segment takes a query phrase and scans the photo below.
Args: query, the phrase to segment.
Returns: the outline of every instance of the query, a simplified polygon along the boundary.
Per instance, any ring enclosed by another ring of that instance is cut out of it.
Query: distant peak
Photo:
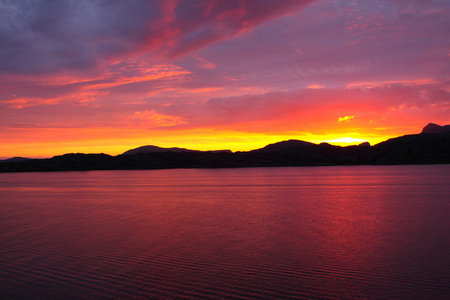
[[[25,161],[30,159],[31,158],[15,157],[11,157],[13,158],[3,159],[5,160],[0,160],[0,162],[20,162]]]
[[[371,146],[369,142],[364,142],[358,145],[360,147],[370,147]]]
[[[175,153],[186,152],[203,152],[199,150],[194,150],[176,147],[166,148],[150,145],[146,145],[148,146],[143,146],[129,150],[123,153],[122,155],[132,155],[142,153],[140,154],[153,153],[158,153],[171,152]],[[232,151],[230,150],[211,150],[205,152],[224,153],[232,153]]]
[[[131,155],[141,153],[151,153],[172,152],[177,152],[175,153],[184,152],[197,152],[196,150],[192,150],[181,148],[176,147],[168,148],[164,148],[156,146],[150,145],[146,145],[148,146],[143,146],[133,149],[127,151],[122,154],[125,155]]]
[[[441,133],[450,132],[450,125],[441,126],[434,123],[430,123],[424,127],[421,133]]]
[[[306,147],[316,146],[316,144],[304,141],[291,139],[291,140],[284,141],[275,143],[274,144],[270,144],[262,148],[253,151],[275,152],[280,151],[295,151],[300,149],[304,149]]]

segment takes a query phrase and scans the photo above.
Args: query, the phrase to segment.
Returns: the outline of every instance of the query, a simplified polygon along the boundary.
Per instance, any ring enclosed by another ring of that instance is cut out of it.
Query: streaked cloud
[[[147,110],[145,111],[140,111],[134,112],[134,114],[125,118],[129,119],[133,119],[143,121],[145,126],[156,127],[164,127],[177,125],[186,123],[181,117],[166,115],[156,113],[155,110]]]

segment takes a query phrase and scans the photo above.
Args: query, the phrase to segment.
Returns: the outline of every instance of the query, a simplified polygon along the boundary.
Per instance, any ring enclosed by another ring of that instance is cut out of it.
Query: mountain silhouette
[[[0,164],[0,172],[64,171],[87,170],[122,170],[145,169],[190,168],[225,168],[248,167],[297,166],[365,165],[431,164],[450,164],[450,126],[441,126],[430,123],[418,134],[396,137],[372,146],[368,143],[363,143],[357,146],[350,146],[344,147],[331,145],[327,143],[316,144],[298,140],[291,140],[270,144],[262,148],[249,151],[241,151],[233,153],[229,150],[209,151],[192,150],[181,148],[163,148],[155,146],[144,146],[129,150],[120,155],[71,153],[53,157],[48,159],[24,159],[4,161]]]
[[[133,155],[143,153],[160,153],[171,152],[175,153],[186,152],[227,152],[231,153],[231,151],[229,150],[217,150],[207,151],[193,150],[182,148],[175,147],[169,148],[157,147],[159,146],[146,145],[148,146],[143,146],[126,151],[121,155]]]
[[[421,133],[443,133],[450,132],[450,125],[441,126],[433,123],[429,123],[428,125],[424,127]]]
[[[11,157],[13,158],[9,158],[4,160],[0,160],[0,163],[7,162],[20,162],[24,161],[29,160],[29,158],[17,157]]]
[[[123,153],[122,155],[132,155],[140,153],[154,153],[169,152],[173,152],[177,153],[182,152],[199,152],[196,150],[191,150],[177,147],[167,148],[157,147],[159,146],[146,145],[148,146],[143,146],[129,150]]]
[[[316,147],[318,145],[316,144],[299,140],[287,140],[289,141],[285,141],[274,143],[275,144],[270,144],[260,149],[250,151],[253,152],[268,152],[266,153],[275,152],[288,152],[307,151]]]

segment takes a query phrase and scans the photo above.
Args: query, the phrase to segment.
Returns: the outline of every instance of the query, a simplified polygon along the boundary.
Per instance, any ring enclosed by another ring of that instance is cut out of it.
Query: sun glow
[[[345,137],[341,138],[333,139],[329,140],[325,140],[324,142],[335,145],[344,146],[355,145],[360,144],[364,142],[367,142],[367,140],[355,138],[348,137]]]
[[[279,133],[255,132],[245,132],[237,130],[214,128],[179,128],[174,131],[170,125],[182,120],[172,119],[168,116],[154,115],[151,110],[137,115],[146,127],[138,128],[107,127],[99,128],[44,128],[38,127],[16,128],[15,130],[18,135],[5,138],[6,143],[1,146],[1,156],[6,157],[20,156],[33,158],[38,157],[50,157],[67,153],[104,153],[112,155],[117,155],[134,148],[145,145],[153,145],[161,147],[178,147],[196,150],[215,150],[248,151],[265,147],[266,145],[292,139],[301,140],[319,144],[324,142],[341,146],[357,145],[368,141],[372,146],[393,136],[351,132],[346,135],[329,132],[325,134],[316,134],[304,131],[300,132],[292,131]],[[160,128],[153,127],[160,121]]]

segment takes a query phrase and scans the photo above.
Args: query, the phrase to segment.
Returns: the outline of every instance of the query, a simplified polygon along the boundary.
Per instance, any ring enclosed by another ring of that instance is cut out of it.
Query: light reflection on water
[[[157,170],[151,171],[110,171],[0,174],[0,292],[8,298],[32,297],[43,298],[141,297],[334,298],[444,298],[450,294],[449,232],[450,198],[450,165],[429,166],[374,166],[340,167]]]

